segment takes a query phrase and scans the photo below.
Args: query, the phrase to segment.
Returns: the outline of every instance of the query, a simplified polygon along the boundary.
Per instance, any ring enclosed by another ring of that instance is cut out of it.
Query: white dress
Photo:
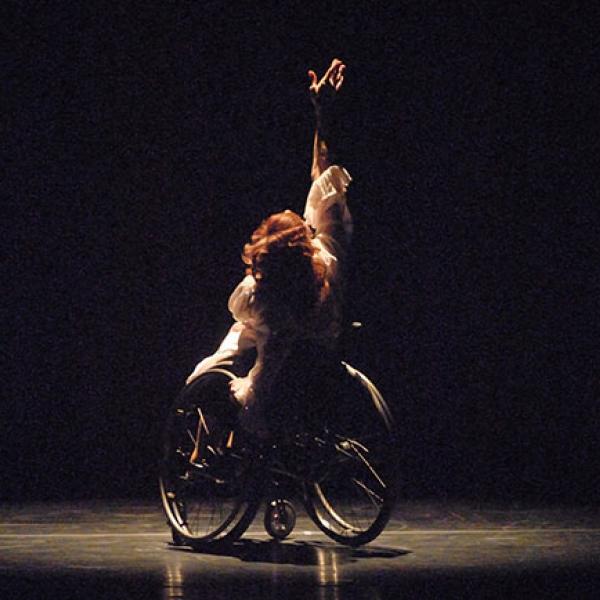
[[[265,348],[270,339],[271,332],[254,305],[254,295],[256,283],[252,275],[247,275],[237,286],[229,298],[228,307],[235,321],[215,353],[201,361],[187,379],[188,383],[211,368],[231,365],[235,357],[252,348],[257,348],[256,362],[247,375],[232,381],[232,391],[244,409],[241,416],[243,424],[247,429],[260,433],[264,424],[259,405],[254,392],[260,380],[274,376],[289,352],[289,344],[282,343],[275,352],[269,352],[269,358],[265,359]],[[325,319],[321,318],[318,325],[305,324],[303,331],[307,338],[331,339],[338,335],[342,284],[341,278],[342,267],[352,229],[352,219],[347,206],[346,193],[351,177],[344,168],[333,165],[322,173],[312,184],[308,195],[303,218],[315,232],[312,242],[318,256],[326,266],[326,277],[331,289],[330,300],[327,304]]]

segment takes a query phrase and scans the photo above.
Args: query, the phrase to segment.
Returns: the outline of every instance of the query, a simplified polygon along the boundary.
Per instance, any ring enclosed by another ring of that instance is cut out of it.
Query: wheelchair
[[[299,495],[310,518],[320,530],[336,542],[350,546],[358,546],[371,542],[380,534],[390,519],[397,495],[395,466],[396,428],[391,412],[375,385],[362,373],[337,357],[325,361],[321,353],[299,352],[296,364],[289,364],[283,369],[271,398],[265,399],[265,411],[272,436],[266,441],[254,438],[241,428],[238,417],[240,407],[230,394],[229,383],[235,376],[233,369],[216,367],[200,376],[184,388],[170,409],[165,428],[159,479],[161,500],[174,543],[200,550],[237,541],[250,525],[266,500],[264,524],[269,535],[277,540],[285,539],[292,531],[296,518],[294,505],[286,498]]]

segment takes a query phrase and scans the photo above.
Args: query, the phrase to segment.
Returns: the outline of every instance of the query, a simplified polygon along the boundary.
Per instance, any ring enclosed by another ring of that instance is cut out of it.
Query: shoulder
[[[315,250],[315,254],[325,265],[329,269],[337,260],[335,254],[331,252],[330,248],[327,247],[326,244],[329,240],[326,238],[329,237],[321,234],[315,237],[311,242],[312,245]]]
[[[228,307],[235,320],[242,322],[250,318],[254,295],[256,287],[256,281],[252,275],[246,275],[242,281],[236,287],[229,298]]]

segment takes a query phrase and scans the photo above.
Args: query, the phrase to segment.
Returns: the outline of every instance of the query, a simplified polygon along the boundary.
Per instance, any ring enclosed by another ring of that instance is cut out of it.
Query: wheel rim
[[[344,440],[336,444],[336,457],[330,461],[325,471],[319,474],[318,480],[312,483],[311,488],[314,508],[321,523],[333,532],[341,536],[350,537],[362,535],[370,531],[387,509],[392,490],[380,468],[369,461],[370,450],[358,442],[350,440]]]
[[[352,545],[367,543],[376,537],[387,523],[395,501],[396,487],[392,470],[395,441],[393,420],[382,397],[370,381],[356,370],[346,367],[351,379],[351,392],[361,409],[350,410],[347,398],[340,403],[344,411],[350,415],[337,414],[330,428],[336,432],[327,434],[325,452],[328,459],[319,461],[319,465],[305,489],[308,512],[315,522],[327,535],[340,542]]]

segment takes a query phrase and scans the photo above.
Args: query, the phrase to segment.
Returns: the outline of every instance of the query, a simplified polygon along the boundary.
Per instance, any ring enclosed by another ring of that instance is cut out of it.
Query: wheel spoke
[[[379,508],[383,503],[384,499],[380,496],[373,490],[364,483],[353,477],[353,482],[359,487],[364,490],[375,507]]]

